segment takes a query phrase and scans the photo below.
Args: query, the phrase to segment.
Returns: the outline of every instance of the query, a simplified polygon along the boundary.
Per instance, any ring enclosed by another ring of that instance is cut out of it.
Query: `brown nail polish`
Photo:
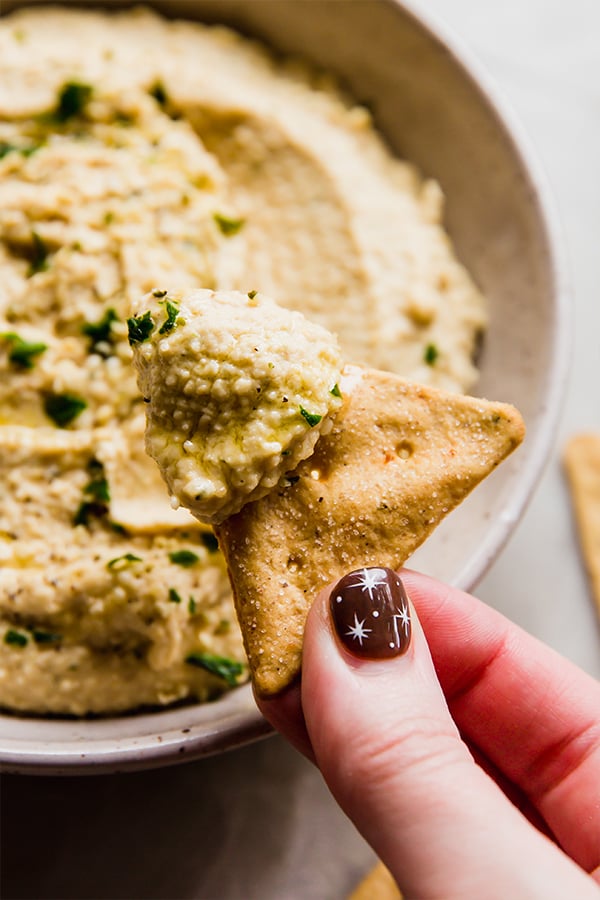
[[[350,573],[342,578],[335,587],[330,596],[330,609],[336,631],[342,643],[353,654],[361,658],[382,659],[401,655],[407,651],[411,637],[410,609],[407,596],[400,577],[391,569],[383,567],[368,567]]]

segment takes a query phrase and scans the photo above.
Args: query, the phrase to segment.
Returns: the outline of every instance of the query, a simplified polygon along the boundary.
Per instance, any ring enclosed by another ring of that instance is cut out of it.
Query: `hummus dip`
[[[319,435],[331,429],[330,415],[342,404],[338,384],[343,366],[335,337],[297,312],[284,309],[253,291],[248,292],[198,290],[181,295],[156,290],[141,301],[141,312],[128,320],[139,384],[146,406],[146,450],[158,465],[171,494],[172,506],[188,508],[202,523],[217,524],[241,509],[244,503],[261,498],[313,451]]]
[[[25,10],[0,18],[0,611],[0,707],[38,713],[108,713],[190,699],[209,700],[247,677],[224,564],[211,530],[182,509],[174,510],[153,462],[144,454],[144,402],[136,383],[127,324],[150,291],[186,294],[193,289],[259,291],[338,335],[343,359],[458,391],[474,382],[473,349],[485,322],[485,302],[454,253],[441,224],[442,194],[436,183],[422,180],[412,165],[394,159],[372,126],[368,112],[343,96],[330,79],[295,62],[277,61],[262,47],[226,29],[165,20],[143,9],[113,14],[57,7]],[[221,513],[213,507],[203,516],[210,521]]]

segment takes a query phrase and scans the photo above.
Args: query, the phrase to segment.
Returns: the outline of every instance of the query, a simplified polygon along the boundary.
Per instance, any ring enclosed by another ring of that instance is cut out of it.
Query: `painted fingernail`
[[[411,636],[411,627],[409,603],[402,581],[396,572],[386,567],[369,567],[351,572],[340,580],[330,595],[330,608],[335,629],[343,645],[353,654],[361,658],[384,659],[402,655],[409,647]]]

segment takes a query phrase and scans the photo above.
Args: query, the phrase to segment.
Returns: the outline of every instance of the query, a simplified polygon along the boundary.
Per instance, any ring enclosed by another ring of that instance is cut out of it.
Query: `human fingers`
[[[567,853],[589,872],[600,865],[600,683],[473,597],[427,577],[405,570],[401,574],[422,622],[440,682],[452,714],[463,735],[528,796]]]
[[[305,725],[315,759],[336,799],[389,868],[407,897],[460,898],[599,896],[593,882],[549,840],[534,829],[473,760],[449,714],[419,623],[413,615],[411,641],[407,601],[397,574],[378,568],[352,573],[315,600],[305,629],[301,697]]]
[[[307,731],[301,704],[301,691],[300,682],[296,681],[284,692],[272,698],[265,698],[255,694],[255,700],[260,710],[267,720],[276,730],[285,735],[288,741],[301,753],[314,763],[315,758]]]

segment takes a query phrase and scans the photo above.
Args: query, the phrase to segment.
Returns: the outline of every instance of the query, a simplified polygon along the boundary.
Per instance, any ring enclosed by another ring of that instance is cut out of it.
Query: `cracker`
[[[314,453],[265,497],[245,507],[218,527],[219,542],[226,559],[253,680],[259,695],[274,695],[290,684],[300,670],[303,632],[308,610],[317,591],[353,569],[371,565],[399,568],[450,511],[523,440],[524,426],[519,413],[511,406],[449,393],[405,381],[394,374],[347,367],[340,385],[345,402],[334,418],[332,431],[319,439]]]
[[[576,434],[567,444],[564,455],[564,464],[570,488],[573,506],[582,553],[596,605],[600,615],[600,434]]]
[[[358,885],[347,900],[402,900],[402,895],[396,883],[388,869],[379,861]]]

